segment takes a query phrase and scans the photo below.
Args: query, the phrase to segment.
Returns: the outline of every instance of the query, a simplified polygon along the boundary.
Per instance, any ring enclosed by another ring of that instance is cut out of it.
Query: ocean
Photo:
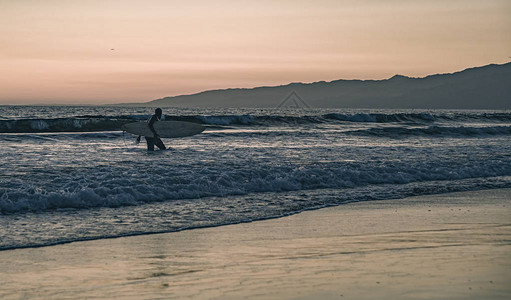
[[[203,133],[192,137],[163,140],[170,150],[147,152],[144,140],[138,145],[134,143],[136,137],[119,129],[125,123],[148,119],[155,109],[150,107],[88,106],[0,106],[0,250],[51,245],[85,240],[164,232],[223,225],[280,217],[308,210],[360,201],[374,201],[448,192],[503,188],[511,188],[511,111],[402,110],[292,109],[191,109],[163,108],[165,119],[196,122],[208,127]]]

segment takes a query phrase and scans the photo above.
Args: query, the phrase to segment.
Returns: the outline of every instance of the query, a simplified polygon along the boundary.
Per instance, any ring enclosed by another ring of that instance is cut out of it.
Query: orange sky
[[[208,89],[270,85],[340,79],[384,79],[396,74],[415,76],[458,71],[470,67],[511,61],[511,0],[318,0],[310,1],[288,0],[228,1],[114,0],[0,0],[0,104],[29,104],[44,103],[93,104],[121,102],[143,102],[162,97],[198,92]]]

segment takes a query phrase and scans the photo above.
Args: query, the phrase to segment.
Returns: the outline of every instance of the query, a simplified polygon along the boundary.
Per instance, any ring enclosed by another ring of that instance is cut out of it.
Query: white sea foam
[[[0,212],[5,213],[36,211],[59,208],[110,207],[171,200],[190,199],[215,196],[240,195],[255,193],[292,191],[316,189],[338,189],[378,184],[401,184],[439,180],[458,180],[470,178],[511,176],[511,160],[503,156],[489,161],[481,160],[476,161],[464,156],[457,159],[431,159],[414,161],[404,156],[401,160],[353,162],[319,162],[311,165],[303,161],[281,164],[277,156],[269,162],[243,160],[227,165],[227,161],[201,166],[196,162],[194,167],[179,165],[175,166],[172,162],[159,162],[159,158],[149,161],[151,168],[141,168],[139,164],[129,165],[136,162],[126,162],[125,166],[111,166],[93,167],[72,171],[67,166],[64,168],[45,166],[51,168],[51,174],[44,177],[18,177],[16,185],[11,178],[2,178],[0,182]],[[408,150],[398,150],[403,155],[413,156],[413,149]],[[323,156],[330,154],[322,153],[324,149],[317,153]]]

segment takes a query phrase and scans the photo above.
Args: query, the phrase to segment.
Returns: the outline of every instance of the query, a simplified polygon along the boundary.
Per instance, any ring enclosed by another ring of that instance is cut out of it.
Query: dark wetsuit
[[[147,144],[147,150],[150,151],[154,151],[154,145],[155,145],[160,149],[165,151],[166,147],[161,140],[155,130],[153,124],[158,121],[160,120],[156,114],[151,117],[151,118],[148,123],[149,129],[153,132],[154,136],[155,137],[145,137]]]

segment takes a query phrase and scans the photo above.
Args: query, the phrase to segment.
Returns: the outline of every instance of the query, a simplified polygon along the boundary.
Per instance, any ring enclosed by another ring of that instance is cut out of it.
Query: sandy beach
[[[415,197],[403,199],[354,203],[302,213],[284,218],[179,232],[80,242],[47,247],[0,251],[0,298],[5,299],[291,299],[509,299],[511,295],[511,189],[501,189]]]

